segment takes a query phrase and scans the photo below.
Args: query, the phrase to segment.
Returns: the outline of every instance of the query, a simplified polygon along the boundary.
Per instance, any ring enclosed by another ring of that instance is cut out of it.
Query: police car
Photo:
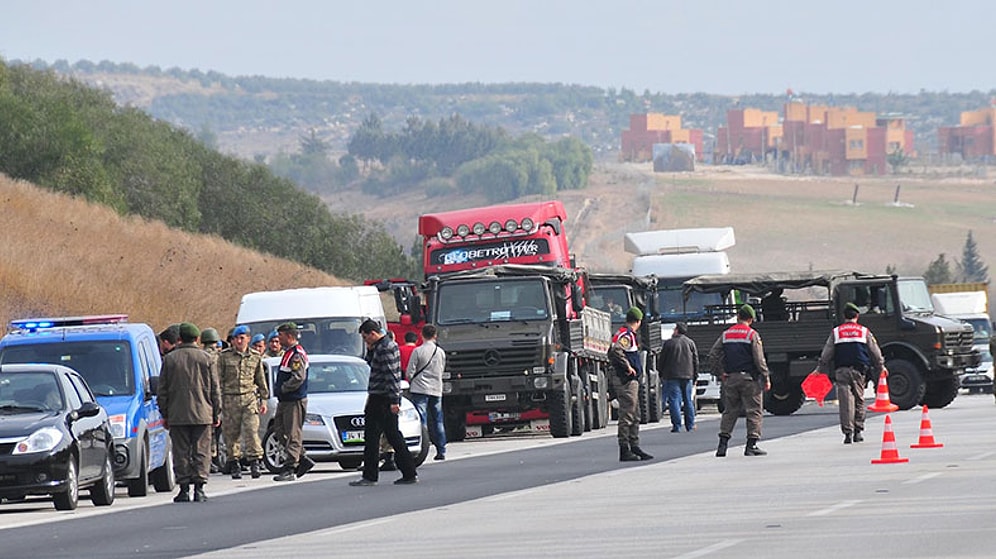
[[[11,331],[0,340],[0,364],[46,363],[66,366],[78,372],[86,381],[97,401],[107,412],[114,441],[114,472],[116,480],[127,485],[128,495],[133,497],[146,496],[151,483],[158,492],[171,492],[175,484],[169,437],[157,405],[156,389],[161,363],[157,341],[152,329],[146,324],[127,322],[127,315],[102,315],[94,316],[24,319],[11,322]]]

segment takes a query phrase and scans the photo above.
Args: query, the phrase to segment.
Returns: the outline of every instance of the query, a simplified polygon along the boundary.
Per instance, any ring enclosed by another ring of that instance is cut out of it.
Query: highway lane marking
[[[394,516],[364,522],[360,522],[316,532],[312,532],[311,534],[321,536],[338,534],[350,531],[376,526],[394,521],[396,516],[401,516],[399,515],[392,515]]]
[[[673,559],[693,559],[706,556],[714,553],[734,546],[746,540],[743,539],[736,539],[734,540],[725,540],[697,550],[676,557]]]
[[[526,495],[531,493],[535,493],[540,488],[532,488],[528,489],[519,491],[514,491],[497,495],[483,499],[484,502],[496,502],[506,500],[515,497]]]
[[[903,484],[916,484],[930,479],[941,475],[944,472],[933,472],[931,473],[924,474],[915,478],[904,481]]]
[[[968,460],[982,460],[990,457],[996,454],[996,451],[988,451],[990,452],[985,452],[968,458]]]
[[[851,507],[860,503],[862,500],[848,500],[836,504],[826,508],[808,513],[806,516],[813,517],[828,515],[843,509]]]

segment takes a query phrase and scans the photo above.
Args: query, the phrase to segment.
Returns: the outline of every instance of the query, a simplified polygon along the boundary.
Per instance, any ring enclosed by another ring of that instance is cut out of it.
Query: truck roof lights
[[[456,232],[458,236],[463,237],[469,236],[470,231],[470,227],[465,224],[460,224],[457,228]]]
[[[521,224],[521,228],[528,233],[532,231],[534,224],[533,220],[527,217],[522,220]]]
[[[498,235],[502,229],[501,223],[497,221],[493,221],[489,224],[488,231],[494,235]]]
[[[115,314],[111,315],[101,315],[70,317],[44,318],[35,318],[16,320],[10,322],[11,329],[31,331],[36,331],[42,329],[73,326],[112,324],[127,322],[128,315],[124,314]]]
[[[473,225],[473,230],[474,234],[479,236],[483,235],[486,231],[486,227],[485,227],[484,223],[478,222]]]
[[[445,241],[451,239],[454,234],[453,228],[447,226],[442,229],[439,234],[440,238]]]
[[[518,222],[514,219],[508,219],[505,223],[505,230],[511,233],[512,232],[516,231],[518,227]]]

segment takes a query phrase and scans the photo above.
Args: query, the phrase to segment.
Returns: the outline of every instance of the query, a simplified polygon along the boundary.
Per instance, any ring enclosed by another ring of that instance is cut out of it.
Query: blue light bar
[[[16,320],[12,321],[10,324],[13,329],[32,331],[43,329],[72,326],[111,324],[126,322],[128,315],[124,314],[114,314],[110,315],[101,315],[70,317],[46,318],[35,318]]]

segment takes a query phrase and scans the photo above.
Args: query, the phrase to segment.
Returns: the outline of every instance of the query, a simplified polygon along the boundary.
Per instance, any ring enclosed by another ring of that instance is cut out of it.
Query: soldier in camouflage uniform
[[[243,456],[248,460],[252,478],[260,477],[259,461],[262,457],[262,450],[258,432],[259,428],[259,415],[266,412],[266,403],[269,395],[262,355],[249,347],[250,331],[249,326],[241,325],[234,328],[232,346],[218,353],[218,368],[222,397],[223,421],[222,428],[228,451],[226,469],[234,479],[240,479],[242,469],[241,460]],[[243,437],[247,448],[242,448]]]

